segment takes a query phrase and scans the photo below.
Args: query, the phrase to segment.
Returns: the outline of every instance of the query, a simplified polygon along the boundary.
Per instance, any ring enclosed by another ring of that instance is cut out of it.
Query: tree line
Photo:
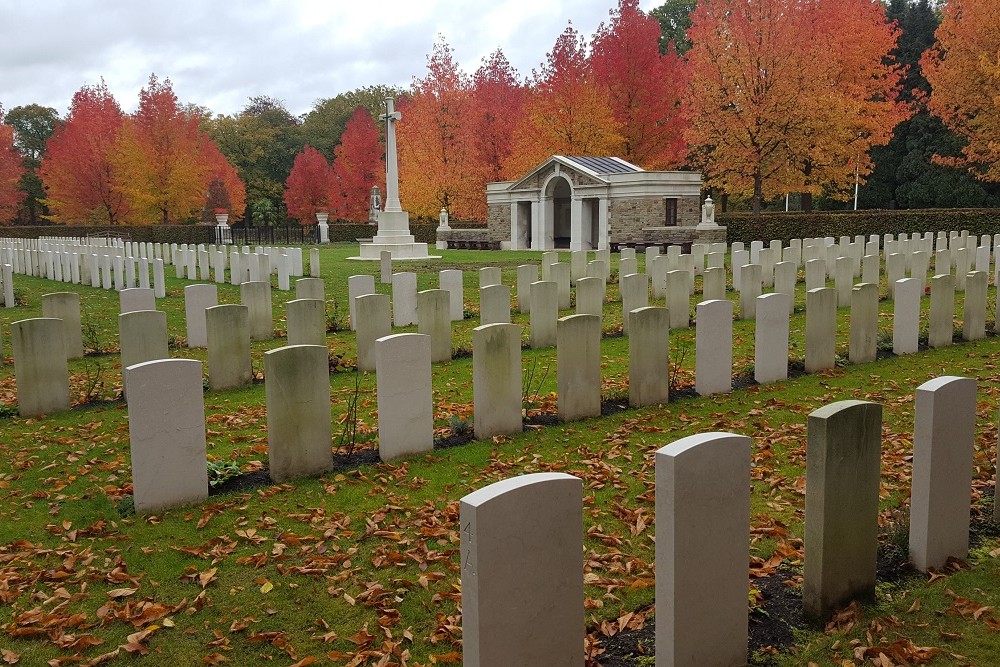
[[[856,195],[860,208],[991,206],[1000,204],[996,83],[1000,74],[995,55],[1000,49],[1000,0],[951,0],[939,8],[929,0],[670,0],[647,14],[639,9],[638,0],[621,0],[588,41],[569,23],[537,69],[522,77],[498,48],[469,75],[442,37],[434,44],[424,73],[405,90],[379,84],[318,100],[311,111],[297,118],[271,96],[252,97],[240,113],[215,115],[200,106],[179,104],[168,80],[151,76],[135,113],[125,115],[103,83],[78,90],[64,118],[53,109],[31,104],[0,113],[0,220],[123,223],[183,222],[206,218],[223,209],[254,224],[272,224],[288,216],[310,223],[321,210],[338,220],[367,221],[371,186],[384,187],[384,151],[378,119],[386,97],[393,97],[404,118],[398,127],[401,200],[411,214],[433,217],[444,207],[457,219],[485,220],[485,183],[518,178],[550,155],[617,155],[646,169],[698,169],[717,200],[754,209],[784,203],[790,194],[805,209],[846,207]]]

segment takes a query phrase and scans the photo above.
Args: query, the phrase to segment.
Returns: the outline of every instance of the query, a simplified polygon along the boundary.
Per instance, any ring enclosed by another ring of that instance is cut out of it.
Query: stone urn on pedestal
[[[317,212],[316,215],[319,232],[319,243],[326,244],[324,243],[329,243],[328,228],[328,220],[329,214],[326,212]]]
[[[216,236],[219,242],[226,244],[232,243],[231,231],[228,222],[229,215],[227,209],[215,209],[214,213],[217,222],[216,229]]]

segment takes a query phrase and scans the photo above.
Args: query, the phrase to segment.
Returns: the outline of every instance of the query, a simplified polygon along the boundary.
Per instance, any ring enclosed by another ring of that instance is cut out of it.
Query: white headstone
[[[518,311],[522,314],[526,314],[530,312],[530,285],[538,280],[539,273],[537,265],[531,264],[525,264],[517,266],[517,293]]]
[[[331,437],[332,433],[328,354],[326,346],[293,345],[264,352],[266,406],[267,413],[269,473],[274,482],[280,483],[297,478],[319,475],[332,469]]]
[[[357,318],[356,335],[357,363],[359,371],[376,371],[374,348],[376,340],[391,335],[390,296],[381,294],[369,294],[358,297],[355,304]]]
[[[298,278],[295,282],[296,299],[314,299],[325,300],[325,287],[322,279],[316,278]],[[373,276],[368,276],[372,281],[372,286],[374,290],[374,280]],[[353,309],[351,309],[351,315],[353,319]]]
[[[746,482],[751,472],[751,442],[749,437],[727,433],[705,433],[680,439],[658,450],[655,464],[656,486],[656,664],[672,666],[744,665],[746,661],[748,638],[748,610],[746,590],[746,565],[749,559],[750,492]]]
[[[733,305],[728,299],[702,301],[697,305],[696,342],[696,392],[700,395],[729,392],[732,388],[732,326]]]
[[[156,310],[155,294],[153,290],[149,288],[136,287],[138,288],[127,288],[119,292],[120,313],[126,313],[135,311],[150,310]]]
[[[670,319],[667,307],[643,307],[630,312],[629,353],[629,403],[633,408],[667,403],[669,396],[670,350],[669,341]]]
[[[124,388],[125,378],[125,368],[143,362],[169,358],[166,313],[149,309],[124,313],[119,315],[119,343],[121,364]]]
[[[807,291],[806,298],[806,326],[805,371],[811,374],[821,370],[834,368],[836,360],[836,342],[838,293],[832,288],[820,288]]]
[[[863,363],[875,361],[877,353],[878,325],[878,289],[876,285],[868,283],[862,283],[855,286],[852,291],[850,318],[849,359],[851,363]]]
[[[585,277],[579,278],[576,282],[576,314],[588,314],[603,317],[604,287],[604,283],[603,278],[596,277]]]
[[[186,286],[184,291],[185,297],[185,308],[187,343],[188,348],[198,348],[207,347],[207,333],[205,321],[205,309],[218,305],[218,295],[217,286],[213,284],[195,284]]]
[[[356,298],[363,295],[376,293],[374,276],[366,274],[348,276],[348,290],[349,312],[351,326],[351,330],[355,329],[356,316],[355,311]],[[297,298],[305,298],[300,296]]]
[[[325,301],[318,299],[296,299],[285,304],[286,314],[287,343],[289,346],[304,345],[327,346],[326,335],[327,326],[325,306]]]
[[[555,346],[557,341],[558,299],[558,287],[553,281],[536,281],[531,284],[529,289],[530,307],[530,325],[529,344],[532,349]]]
[[[804,555],[803,609],[807,617],[822,621],[853,598],[874,598],[876,573],[881,437],[881,405],[848,399],[825,406],[809,414],[806,459],[806,482]]]
[[[445,290],[450,294],[449,303],[450,320],[454,321],[462,321],[464,318],[464,296],[463,271],[456,269],[448,269],[439,271],[439,288]]]
[[[969,530],[976,414],[976,379],[947,376],[936,378],[922,384],[916,389],[916,410],[914,428],[909,544],[910,559],[916,569],[942,568],[950,557],[962,559],[968,555]]]
[[[917,352],[918,348],[920,305],[920,281],[914,278],[896,280],[895,287],[893,326],[893,352],[898,355]]]
[[[240,290],[241,304],[247,306],[250,336],[251,340],[272,340],[274,333],[273,313],[270,281],[247,281],[240,284]]]
[[[56,292],[42,295],[42,318],[55,318],[61,320],[64,328],[65,355],[66,359],[78,359],[84,356],[80,302],[80,294],[73,292]]]
[[[563,473],[535,473],[497,482],[463,497],[460,504],[463,663],[467,667],[489,667],[497,665],[539,665],[565,667],[581,665],[584,628],[582,480]]]
[[[431,342],[431,362],[435,363],[450,360],[452,352],[451,329],[451,320],[449,314],[449,306],[450,296],[448,291],[440,289],[434,290],[424,290],[417,293],[417,309],[418,333],[429,335]]]
[[[954,284],[955,278],[952,274],[935,275],[931,280],[929,318],[928,345],[933,348],[947,346],[952,344],[954,326],[953,319],[955,304],[955,289]]]
[[[473,328],[473,349],[474,432],[477,439],[488,439],[494,436],[521,433],[522,427],[521,327],[511,324],[492,324]]]
[[[248,308],[241,305],[227,304],[205,308],[204,315],[207,335],[209,384],[211,390],[219,390],[237,388],[250,384],[252,377],[248,315]]]
[[[63,320],[54,318],[32,318],[13,322],[10,327],[19,413],[21,417],[31,417],[69,409],[69,379],[65,339],[65,326]]]
[[[969,341],[985,338],[986,311],[988,276],[985,272],[975,271],[968,273],[966,281],[966,288],[963,309],[963,339]]]
[[[633,273],[621,276],[619,286],[622,299],[623,323],[623,333],[627,335],[629,331],[629,313],[634,310],[649,305],[649,280],[646,274]]]
[[[601,322],[599,317],[592,315],[573,315],[557,320],[557,377],[558,413],[562,422],[599,416],[601,412],[600,346],[601,338]]]
[[[417,274],[412,272],[404,272],[392,275],[392,292],[393,324],[397,327],[406,326],[417,323],[416,312]]]
[[[379,453],[382,462],[409,455],[430,452],[433,447],[433,415],[431,369],[431,342],[429,336],[412,333],[403,333],[380,338],[375,343],[378,415]]]
[[[480,325],[497,324],[507,324],[511,322],[510,309],[510,287],[506,285],[494,284],[489,286],[480,288]]]
[[[787,379],[788,361],[788,346],[789,328],[788,295],[779,293],[771,293],[757,297],[756,314],[754,377],[758,383],[763,384]]]
[[[174,506],[204,501],[208,496],[208,483],[205,420],[201,362],[190,359],[165,359],[145,362],[126,367],[124,371],[129,394],[128,414],[134,505],[137,513],[148,513]]]

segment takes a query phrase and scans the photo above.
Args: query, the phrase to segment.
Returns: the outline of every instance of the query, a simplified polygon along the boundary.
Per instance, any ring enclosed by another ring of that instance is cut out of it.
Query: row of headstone
[[[252,280],[269,280],[271,275],[277,274],[279,290],[289,290],[291,278],[304,275],[302,249],[297,247],[282,248],[258,246],[252,254],[249,246],[239,248],[226,245],[139,243],[113,239],[72,239],[43,237],[39,239],[0,239],[0,263],[10,263],[12,273],[20,273],[65,282],[118,290],[135,287],[154,289],[157,299],[165,296],[164,265],[173,265],[179,278],[225,282],[227,268],[233,285]],[[318,248],[310,251],[310,276],[319,278],[319,261]]]
[[[583,545],[583,480],[564,473],[534,473],[497,482],[463,497],[460,502],[463,657],[466,665],[523,664],[580,665],[584,630]],[[749,559],[751,438],[731,433],[706,433],[683,438],[657,450],[655,464],[656,495],[655,568],[656,596],[655,643],[657,665],[745,665],[748,639],[747,566]],[[822,622],[851,600],[875,597],[881,439],[881,405],[862,401],[840,401],[814,411],[808,418],[803,603],[805,616]],[[911,509],[910,559],[918,569],[940,568],[950,557],[963,558],[968,551],[976,398],[975,380],[943,376],[917,388]]]

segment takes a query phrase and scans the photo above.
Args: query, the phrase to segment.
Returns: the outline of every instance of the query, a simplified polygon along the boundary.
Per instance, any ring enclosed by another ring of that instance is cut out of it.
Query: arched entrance
[[[545,241],[545,248],[569,248],[572,234],[571,215],[572,185],[564,176],[558,175],[549,180],[543,192],[543,198],[545,211],[543,215],[543,237]]]

